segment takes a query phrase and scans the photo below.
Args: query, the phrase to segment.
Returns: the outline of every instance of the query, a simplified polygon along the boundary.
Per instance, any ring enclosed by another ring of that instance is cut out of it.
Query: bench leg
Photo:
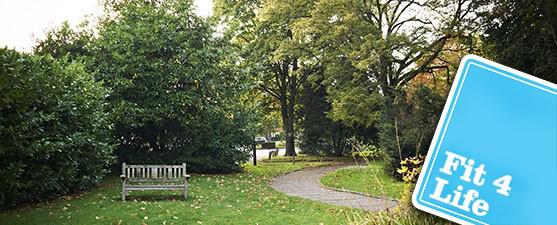
[[[127,194],[124,188],[122,190],[122,201],[125,201],[126,199],[126,194]]]
[[[125,201],[126,199],[127,192],[125,187],[126,183],[125,180],[122,184],[122,201]]]
[[[186,181],[184,189],[184,196],[186,200],[188,196],[188,184]]]

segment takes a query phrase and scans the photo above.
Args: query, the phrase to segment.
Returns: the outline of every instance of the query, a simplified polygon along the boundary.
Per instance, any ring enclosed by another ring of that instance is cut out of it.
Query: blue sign
[[[557,85],[473,55],[469,55],[462,60],[412,197],[413,205],[419,209],[461,224],[554,224],[557,213]]]

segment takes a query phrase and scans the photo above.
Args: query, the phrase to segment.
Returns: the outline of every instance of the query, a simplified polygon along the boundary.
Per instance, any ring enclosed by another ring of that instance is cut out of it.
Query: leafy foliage
[[[280,106],[278,104],[274,99],[270,98],[263,93],[256,90],[252,90],[249,95],[251,101],[255,106],[257,110],[257,120],[251,122],[256,123],[256,130],[258,135],[265,136],[269,140],[284,140],[284,133],[280,132],[276,134],[282,126],[281,116],[279,110]]]
[[[303,153],[314,155],[318,155],[341,156],[349,153],[351,149],[351,145],[349,139],[354,136],[369,138],[375,134],[371,128],[349,127],[342,123],[334,121],[326,115],[331,109],[330,103],[326,101],[326,94],[325,86],[319,82],[315,83],[307,82],[304,86],[300,98],[301,102],[301,106],[299,111],[301,120],[300,123],[301,132],[300,139],[300,146]]]
[[[384,152],[378,147],[374,145],[368,144],[364,144],[358,143],[359,147],[355,148],[358,150],[353,151],[351,155],[355,158],[359,158],[367,160],[365,161],[381,160],[384,158],[383,155]]]
[[[392,133],[381,132],[382,147],[387,146],[392,151],[386,151],[387,157],[387,171],[393,175],[400,176],[396,171],[400,165],[400,161],[406,158],[420,155],[421,154],[426,155],[445,102],[445,97],[429,88],[425,85],[420,85],[412,92],[408,92],[403,95],[397,96],[395,105],[397,114],[394,115],[394,124],[386,123],[382,124],[384,130],[392,131]]]
[[[320,55],[325,66],[326,81],[329,100],[332,104],[331,117],[349,124],[380,128],[381,146],[393,163],[387,167],[393,175],[403,151],[399,143],[393,143],[399,116],[404,113],[397,111],[406,108],[398,102],[406,102],[404,91],[405,86],[420,74],[432,72],[441,68],[436,61],[443,52],[451,51],[450,41],[456,39],[469,39],[476,26],[473,1],[439,1],[435,0],[423,1],[362,1],[325,0],[317,1],[311,11],[310,16],[301,23],[305,28],[304,33],[313,51]]]
[[[232,38],[232,42],[239,47],[241,54],[241,66],[247,68],[258,82],[258,88],[279,105],[283,129],[285,133],[286,145],[286,155],[295,155],[294,142],[296,135],[294,124],[297,115],[295,109],[299,101],[298,96],[304,82],[321,68],[317,57],[309,52],[306,46],[306,39],[302,32],[303,28],[296,25],[302,18],[309,16],[309,10],[312,6],[313,1],[303,0],[292,1],[287,4],[278,0],[263,1],[257,0],[241,0],[237,1],[217,0],[215,4],[216,14],[221,22],[227,25],[226,34]]]
[[[45,39],[39,40],[33,51],[35,54],[42,55],[50,55],[55,58],[60,58],[67,57],[71,60],[78,59],[91,54],[90,47],[93,37],[92,31],[84,30],[85,29],[77,30],[72,29],[66,20],[60,27],[53,30],[48,31]],[[82,28],[88,24],[84,22],[81,27]]]
[[[242,103],[246,101],[245,91],[251,88],[251,82],[238,70],[234,68],[233,54],[225,41],[215,35],[210,23],[194,14],[191,1],[169,1],[156,2],[134,1],[121,1],[109,2],[109,16],[105,17],[99,27],[99,37],[92,45],[89,67],[113,92],[108,99],[114,112],[115,136],[120,143],[116,153],[120,161],[130,163],[160,164],[187,163],[191,170],[198,172],[221,172],[240,170],[239,164],[248,159],[249,147],[253,140],[254,130],[249,123],[253,118],[252,107]]]
[[[405,159],[400,162],[400,167],[397,171],[397,173],[401,174],[402,177],[405,182],[416,183],[417,181],[422,168],[422,166],[425,160],[425,156],[421,155],[417,155],[419,156],[410,157]]]
[[[89,188],[98,183],[106,172],[107,167],[112,161],[112,147],[109,136],[110,124],[107,120],[106,105],[104,99],[108,93],[101,83],[95,82],[93,77],[85,71],[82,64],[63,61],[56,61],[50,57],[32,56],[3,48],[0,52],[0,116],[0,166],[0,208],[10,207],[20,202],[34,201]]]
[[[555,1],[545,0],[540,1],[530,0],[499,0],[488,2],[493,5],[491,10],[485,12],[483,17],[486,22],[484,40],[488,47],[486,50],[487,54],[491,54],[496,61],[503,64],[520,70],[551,82],[557,83],[557,4]]]

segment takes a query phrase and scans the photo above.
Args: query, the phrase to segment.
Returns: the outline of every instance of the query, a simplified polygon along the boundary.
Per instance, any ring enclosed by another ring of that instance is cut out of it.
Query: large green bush
[[[245,91],[249,88],[250,80],[234,68],[235,62],[229,60],[232,53],[227,43],[216,35],[210,24],[204,19],[195,15],[191,1],[174,1],[170,0],[152,4],[144,1],[115,1],[108,5],[109,16],[105,17],[100,24],[97,38],[92,45],[89,67],[113,92],[108,99],[114,112],[115,137],[120,143],[116,153],[120,162],[150,164],[176,164],[187,163],[188,169],[197,172],[227,172],[241,169],[240,164],[248,159],[254,131],[250,123],[254,121],[251,107],[244,104]]]
[[[0,196],[0,208],[10,207],[20,202],[32,201],[85,189],[97,184],[105,173],[107,167],[111,161],[112,146],[107,142],[109,124],[106,119],[104,99],[108,92],[86,72],[81,64],[55,60],[45,56],[32,56],[3,48],[0,52]]]

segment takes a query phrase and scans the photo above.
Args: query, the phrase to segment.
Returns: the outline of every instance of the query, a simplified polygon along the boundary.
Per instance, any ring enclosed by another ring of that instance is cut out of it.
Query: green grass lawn
[[[402,208],[394,211],[370,213],[358,210],[334,206],[290,196],[272,190],[268,185],[268,181],[279,175],[304,168],[329,165],[340,158],[322,158],[299,156],[296,163],[286,162],[280,157],[267,162],[260,162],[257,167],[247,165],[242,173],[223,175],[208,175],[194,174],[190,180],[190,196],[185,202],[179,192],[157,191],[132,192],[125,203],[120,200],[121,183],[118,177],[110,176],[97,188],[89,192],[66,197],[40,204],[36,204],[0,213],[0,224],[161,224],[361,224],[446,224],[446,221],[410,208]],[[392,183],[390,187],[384,189],[394,197],[401,187],[398,183],[387,180],[381,169],[382,163],[374,163],[368,168],[354,168],[342,169],[326,176],[323,181],[333,178],[350,184],[347,189],[365,192],[368,186],[377,183],[387,186],[388,181]],[[358,183],[357,179],[364,179],[368,176],[376,176],[381,182],[370,180]],[[381,192],[367,192],[372,194]]]
[[[286,196],[271,189],[267,184],[271,178],[284,173],[308,167],[322,166],[329,164],[322,162],[299,162],[295,163],[261,163],[256,167],[247,165],[244,173],[225,175],[193,175],[190,181],[190,196],[185,202],[179,193],[168,191],[156,191],[132,192],[127,202],[120,201],[121,182],[117,177],[113,176],[107,178],[100,187],[90,192],[70,197],[66,197],[46,203],[8,211],[0,213],[0,224],[321,224],[344,224],[348,217],[346,215],[359,211],[346,208],[333,206],[299,198]]]
[[[404,183],[395,179],[384,173],[383,168],[383,162],[377,161],[372,161],[366,166],[351,167],[339,169],[324,176],[321,180],[322,185],[329,187],[354,191],[369,194],[374,196],[385,197],[396,199],[400,198],[404,188]]]

